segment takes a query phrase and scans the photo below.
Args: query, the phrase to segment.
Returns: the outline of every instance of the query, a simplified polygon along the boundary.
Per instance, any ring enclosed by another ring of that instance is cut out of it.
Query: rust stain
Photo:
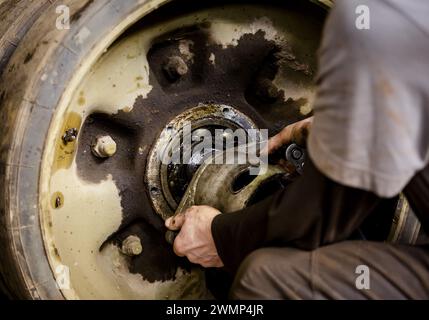
[[[81,91],[79,95],[78,101],[78,105],[80,106],[84,106],[86,102],[86,99],[85,99],[83,91]]]
[[[53,169],[53,173],[60,169],[65,169],[69,168],[72,162],[76,146],[76,141],[69,142],[65,144],[61,136],[58,136],[56,140],[54,160]],[[63,126],[60,132],[63,133],[69,129],[76,128],[79,130],[81,126],[82,121],[82,117],[78,114],[74,112],[70,112],[72,113],[68,114]]]
[[[51,204],[52,208],[57,209],[62,207],[64,203],[64,195],[60,192],[56,192],[52,195],[51,200]]]

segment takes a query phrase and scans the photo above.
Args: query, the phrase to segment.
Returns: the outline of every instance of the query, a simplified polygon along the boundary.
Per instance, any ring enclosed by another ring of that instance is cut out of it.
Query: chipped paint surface
[[[99,248],[108,236],[115,231],[120,224],[122,217],[120,203],[120,197],[116,186],[110,176],[99,184],[89,184],[83,182],[77,177],[75,163],[71,168],[58,170],[51,178],[51,190],[58,190],[63,196],[64,202],[62,206],[56,209],[51,216],[53,235],[55,246],[63,264],[70,267],[71,283],[79,283],[79,297],[85,299],[98,298],[113,298],[115,285],[99,271],[100,267],[97,258],[99,254]]]
[[[89,114],[93,112],[102,112],[110,114],[117,113],[120,109],[130,113],[135,100],[140,95],[146,98],[152,87],[149,83],[149,69],[146,57],[147,40],[146,39],[136,35],[128,38],[124,41],[120,42],[115,45],[102,56],[100,60],[91,70],[89,74],[81,84],[78,90],[81,93],[75,97],[73,103],[80,107],[81,114]]]
[[[276,10],[253,5],[243,6],[232,5],[224,8],[219,8],[182,15],[165,22],[155,24],[133,33],[113,44],[88,71],[76,87],[63,113],[66,117],[58,115],[58,119],[65,119],[61,125],[50,129],[55,133],[51,142],[55,151],[46,155],[53,165],[50,169],[50,181],[44,195],[47,204],[44,208],[49,237],[49,251],[54,261],[70,267],[72,288],[63,292],[69,298],[100,299],[183,298],[182,293],[187,292],[186,298],[199,298],[207,296],[201,272],[196,269],[189,273],[178,268],[175,281],[149,282],[145,280],[138,274],[131,274],[128,270],[126,257],[120,254],[116,247],[109,244],[99,253],[100,245],[121,225],[122,215],[121,198],[114,180],[109,175],[99,183],[84,182],[77,176],[75,159],[76,153],[75,142],[63,146],[60,137],[62,131],[74,127],[80,129],[81,125],[90,114],[97,112],[116,115],[120,110],[132,113],[137,97],[147,98],[152,89],[149,79],[149,65],[146,57],[154,38],[181,27],[203,22],[211,22],[208,26],[212,41],[226,48],[237,45],[240,38],[247,33],[254,34],[262,29],[265,38],[281,45],[294,46],[303,41],[299,51],[316,50],[312,40],[295,39],[288,30],[294,27],[295,20],[285,20],[283,13]],[[284,99],[298,100],[304,97],[309,101],[300,107],[301,114],[308,114],[311,110],[313,90],[309,83],[305,70],[294,70],[301,74],[297,81],[288,77],[289,67],[299,66],[298,62],[290,62],[285,68],[281,67],[279,72],[273,82],[278,88],[285,91]],[[194,60],[193,43],[185,40],[180,42],[179,51],[189,61]],[[212,54],[207,62],[215,66],[217,58]],[[83,31],[75,41],[83,41],[88,34]],[[149,146],[143,145],[138,147],[138,153],[142,154]],[[55,208],[55,198],[61,196],[61,205]],[[289,57],[291,61],[295,61],[293,57]]]
[[[216,44],[220,44],[225,48],[230,45],[237,46],[238,42],[242,35],[247,34],[254,34],[259,31],[264,31],[266,40],[279,40],[278,35],[278,31],[274,26],[272,20],[266,16],[262,16],[255,18],[254,11],[247,15],[244,9],[241,14],[228,21],[228,19],[212,22],[211,32],[212,38]],[[246,21],[241,21],[240,18]]]
[[[201,11],[187,15],[180,16],[165,23],[154,25],[127,37],[114,45],[105,53],[97,64],[91,69],[90,73],[80,85],[80,95],[75,98],[75,102],[85,109],[84,113],[103,112],[112,114],[122,110],[129,112],[138,96],[146,98],[152,88],[149,82],[149,67],[146,56],[152,42],[158,35],[169,32],[177,28],[203,21],[209,21],[209,32],[213,41],[225,48],[237,45],[240,38],[246,34],[254,34],[259,31],[263,31],[265,39],[276,42],[279,46],[287,46],[294,47],[298,42],[302,46],[308,46],[314,53],[317,48],[311,39],[295,39],[291,30],[299,21],[293,20],[285,21],[284,12],[279,12],[272,8],[264,8],[252,5],[244,7],[232,5],[225,8],[219,8],[208,11]],[[306,96],[310,102],[308,106],[303,109],[303,115],[311,112],[314,93],[309,86],[308,81],[297,81],[280,69],[273,83],[280,89],[285,89],[285,100],[290,98],[295,100]],[[179,47],[180,53],[184,55],[187,61],[192,62],[194,54],[192,50],[193,44],[190,40],[181,40]],[[301,65],[294,56],[290,56],[286,59],[298,70],[302,67],[304,73],[307,67]],[[210,63],[215,64],[215,58],[213,54],[210,58]]]
[[[65,169],[70,168],[73,161],[76,148],[76,141],[70,142],[66,144],[64,142],[62,139],[56,139],[55,146],[55,156],[53,168],[54,172],[59,169]],[[82,121],[82,117],[79,113],[75,112],[70,112],[66,117],[60,132],[63,133],[71,129],[76,128],[80,128]]]
[[[195,269],[190,273],[178,268],[175,276],[176,280],[161,281],[149,282],[143,279],[140,274],[130,274],[127,267],[127,258],[121,254],[119,250],[115,245],[108,244],[99,257],[100,263],[104,268],[104,272],[114,281],[117,290],[121,292],[121,299],[140,299],[144,297],[147,299],[182,299],[190,296],[196,299],[206,299],[210,297],[205,286],[201,286],[201,282],[205,279],[201,269]]]

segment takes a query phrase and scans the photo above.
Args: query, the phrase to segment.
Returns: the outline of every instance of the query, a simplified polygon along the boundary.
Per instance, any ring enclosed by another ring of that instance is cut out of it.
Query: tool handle
[[[301,175],[302,173],[306,157],[307,157],[307,153],[305,148],[295,143],[288,144],[290,145],[285,145],[281,147],[270,155],[269,156],[269,162],[273,164],[278,163],[280,159],[284,159],[294,167],[297,173]]]
[[[167,230],[165,234],[165,238],[168,243],[172,245],[173,245],[175,239],[179,232],[180,231]]]
[[[306,149],[294,143],[293,143],[286,147],[285,156],[286,160],[290,163],[295,167],[297,173],[301,175],[303,171],[304,166],[307,155]]]

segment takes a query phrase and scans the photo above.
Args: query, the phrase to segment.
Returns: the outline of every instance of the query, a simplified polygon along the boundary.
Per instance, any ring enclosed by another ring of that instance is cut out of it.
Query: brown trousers
[[[429,299],[429,246],[414,246],[394,245],[380,242],[360,241],[346,241],[321,247],[312,251],[308,251],[291,248],[265,248],[254,251],[242,263],[236,275],[230,294],[232,299]]]

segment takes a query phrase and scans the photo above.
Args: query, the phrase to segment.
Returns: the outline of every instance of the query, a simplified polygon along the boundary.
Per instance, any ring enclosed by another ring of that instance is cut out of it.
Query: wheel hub
[[[43,192],[49,199],[43,203],[45,235],[53,268],[60,264],[70,267],[72,287],[64,292],[67,297],[98,298],[197,298],[206,296],[205,282],[200,269],[177,257],[165,239],[164,219],[174,212],[186,188],[205,158],[225,148],[213,145],[203,153],[194,152],[198,145],[198,139],[188,147],[179,141],[172,150],[179,150],[192,155],[187,163],[163,164],[159,158],[171,130],[181,131],[186,120],[192,122],[191,134],[197,136],[207,133],[216,136],[216,130],[266,128],[273,133],[289,123],[305,118],[311,110],[314,88],[313,76],[316,69],[316,53],[324,14],[311,6],[269,7],[251,4],[243,11],[243,4],[206,7],[206,3],[176,6],[174,2],[147,16],[113,43],[74,87],[70,88],[71,96],[61,107],[61,111],[55,119],[62,124],[51,127],[50,136],[55,138],[46,154],[46,176],[41,183]]]
[[[246,131],[257,128],[252,120],[242,113],[230,106],[213,104],[199,104],[198,107],[192,108],[180,114],[167,124],[156,141],[149,154],[145,178],[153,205],[157,213],[165,219],[174,213],[196,171],[205,160],[226,148],[226,144],[216,145],[215,140],[224,140],[237,129],[242,129]],[[172,153],[180,155],[180,159],[172,159],[177,163],[164,163],[162,156],[167,152],[170,157]],[[202,142],[204,136],[212,138],[210,145],[202,150],[195,151]],[[186,143],[184,135],[190,134],[191,139],[189,144]],[[248,141],[252,142],[253,136],[247,135]],[[188,133],[184,132],[189,124]],[[189,160],[184,162],[184,157]]]

